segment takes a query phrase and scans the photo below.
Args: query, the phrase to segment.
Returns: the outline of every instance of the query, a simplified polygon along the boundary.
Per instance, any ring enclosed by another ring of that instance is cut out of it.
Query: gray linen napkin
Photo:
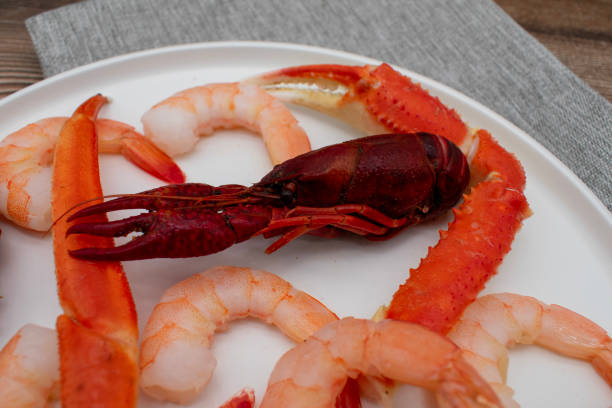
[[[49,76],[86,63],[128,52],[182,43],[227,40],[260,40],[299,43],[322,46],[360,54],[402,66],[449,85],[497,112],[531,135],[562,161],[590,187],[608,209],[612,210],[612,105],[572,73],[538,42],[521,28],[495,4],[487,0],[140,0],[90,0],[46,12],[28,19],[26,23],[41,62],[45,75]]]

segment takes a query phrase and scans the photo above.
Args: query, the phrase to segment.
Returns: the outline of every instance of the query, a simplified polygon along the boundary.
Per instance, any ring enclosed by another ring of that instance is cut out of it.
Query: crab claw
[[[441,135],[461,146],[468,133],[468,128],[455,111],[442,104],[438,98],[432,96],[418,84],[394,70],[390,65],[384,63],[379,66],[351,66],[327,64],[290,67],[263,74],[244,81],[259,85],[281,100],[309,107],[338,118],[367,134],[425,132]]]

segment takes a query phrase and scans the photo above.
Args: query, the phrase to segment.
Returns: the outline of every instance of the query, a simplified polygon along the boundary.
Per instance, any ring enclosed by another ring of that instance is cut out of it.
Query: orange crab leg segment
[[[439,333],[447,333],[457,321],[463,311],[476,297],[490,277],[494,275],[505,254],[509,252],[512,240],[528,210],[527,202],[521,192],[509,188],[500,182],[483,182],[473,189],[459,209],[454,211],[455,219],[450,225],[448,231],[440,231],[440,240],[436,246],[430,249],[418,268],[411,270],[410,277],[395,293],[387,311],[387,317],[421,324]]]
[[[68,250],[87,245],[113,247],[112,238],[73,235],[66,238],[66,231],[70,224],[63,215],[76,204],[102,195],[98,167],[98,148],[94,122],[98,112],[107,99],[102,96],[96,95],[81,105],[63,127],[55,151],[52,196],[53,219],[58,220],[53,229],[55,263],[59,299],[64,312],[57,320],[57,328],[59,337],[62,404],[63,408],[92,406],[101,407],[135,407],[137,398],[137,322],[136,313],[128,283],[122,268],[118,262],[91,262],[79,260],[68,255]],[[101,221],[105,219],[105,215],[93,215],[92,220]]]
[[[522,224],[522,220],[530,215],[530,209],[522,191],[525,185],[525,177],[522,167],[516,158],[505,150],[484,130],[476,132],[479,144],[478,150],[471,164],[472,176],[478,178],[489,178],[473,187],[458,209],[454,210],[455,220],[449,224],[449,231],[441,231],[439,244],[430,249],[418,268],[411,270],[410,277],[395,293],[386,314],[390,318],[418,323],[445,335],[455,324],[466,307],[473,302],[488,280],[495,274],[505,255],[510,251],[511,243]]]
[[[469,130],[454,110],[448,108],[437,98],[432,96],[418,84],[401,75],[386,63],[377,67],[369,66],[350,66],[329,64],[300,66],[285,68],[247,80],[260,86],[281,99],[313,108],[336,117],[369,134],[389,132],[398,133],[425,132],[441,135],[460,145]]]

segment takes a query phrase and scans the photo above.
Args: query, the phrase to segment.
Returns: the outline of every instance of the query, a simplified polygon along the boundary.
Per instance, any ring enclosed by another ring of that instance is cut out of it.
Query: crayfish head
[[[291,180],[280,180],[265,182],[263,181],[252,186],[249,190],[250,195],[268,200],[274,206],[278,207],[282,206],[290,208],[296,207],[297,199],[297,194],[298,188],[295,180],[289,179]]]

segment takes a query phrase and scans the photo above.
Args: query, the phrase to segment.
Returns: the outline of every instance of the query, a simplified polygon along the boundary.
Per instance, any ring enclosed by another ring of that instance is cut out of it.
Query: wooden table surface
[[[494,0],[526,30],[543,44],[579,77],[607,99],[612,102],[612,0]],[[0,0],[0,99],[43,78],[42,71],[24,22],[30,16],[74,2],[76,0]]]

